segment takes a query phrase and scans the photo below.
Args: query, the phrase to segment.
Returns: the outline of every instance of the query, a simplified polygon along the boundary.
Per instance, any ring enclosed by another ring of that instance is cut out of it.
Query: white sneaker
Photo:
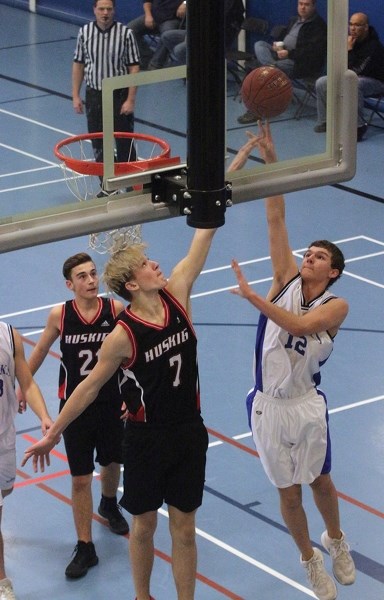
[[[319,549],[315,548],[313,557],[307,561],[300,560],[302,565],[307,571],[307,578],[314,592],[319,600],[335,600],[337,597],[337,589],[334,581],[325,569],[322,553]]]
[[[14,594],[11,580],[7,578],[3,578],[5,579],[0,580],[0,600],[16,600],[16,596]]]
[[[332,559],[333,571],[335,577],[340,584],[345,585],[350,585],[354,583],[356,576],[356,572],[354,562],[351,555],[349,546],[346,542],[344,533],[342,531],[342,536],[340,540],[336,539],[331,539],[325,530],[321,536],[321,542],[323,546],[329,553]]]

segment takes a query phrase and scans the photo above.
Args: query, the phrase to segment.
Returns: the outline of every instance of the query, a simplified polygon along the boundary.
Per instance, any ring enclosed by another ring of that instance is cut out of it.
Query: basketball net
[[[92,133],[69,137],[55,145],[54,152],[58,159],[68,188],[78,201],[85,201],[97,198],[102,202],[120,193],[124,193],[128,190],[118,190],[111,192],[107,192],[102,189],[102,181],[104,170],[103,162],[95,162],[92,140],[97,139],[102,139],[104,133]],[[170,158],[170,147],[168,143],[154,136],[132,133],[119,133],[114,133],[115,138],[123,138],[131,140],[128,161],[123,163],[115,162],[115,175],[132,174],[161,166],[180,163],[180,158]],[[89,238],[89,247],[100,254],[112,253],[122,248],[142,241],[142,228],[140,224],[126,226],[116,229],[102,232],[90,233]],[[133,186],[137,190],[142,190],[141,186]]]

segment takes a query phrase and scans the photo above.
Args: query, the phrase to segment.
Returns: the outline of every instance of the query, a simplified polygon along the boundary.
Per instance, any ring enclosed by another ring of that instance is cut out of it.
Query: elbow
[[[308,335],[312,335],[313,331],[308,329],[308,328],[301,323],[296,323],[291,325],[288,329],[288,333],[293,336],[296,337],[302,337]]]
[[[288,332],[292,337],[301,337],[307,334],[301,329],[303,328],[293,326],[291,327],[289,327]]]

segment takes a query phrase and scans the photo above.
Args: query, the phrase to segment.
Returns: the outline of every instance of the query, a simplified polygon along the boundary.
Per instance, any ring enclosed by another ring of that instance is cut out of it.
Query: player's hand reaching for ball
[[[271,132],[270,125],[268,121],[263,122],[258,120],[258,126],[259,132],[257,136],[255,136],[255,145],[258,149],[261,157],[267,165],[278,161]],[[246,133],[249,135],[250,131]]]
[[[228,172],[235,171],[242,168],[245,164],[252,150],[257,148],[261,157],[267,165],[276,162],[277,158],[274,145],[271,134],[269,122],[267,120],[263,123],[260,119],[258,122],[258,133],[256,134],[247,130],[246,133],[248,140],[240,149],[228,168]]]

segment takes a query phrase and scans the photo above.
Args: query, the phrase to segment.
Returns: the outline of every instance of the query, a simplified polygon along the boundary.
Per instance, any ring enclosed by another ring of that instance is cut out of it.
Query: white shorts
[[[285,488],[297,484],[310,484],[322,473],[327,455],[328,437],[327,412],[325,398],[314,389],[299,398],[287,399],[279,399],[268,396],[258,390],[253,401],[251,419],[253,438],[264,469],[271,482],[279,488]]]
[[[14,425],[0,436],[0,490],[8,490],[12,488],[14,484],[16,476],[16,435]]]

